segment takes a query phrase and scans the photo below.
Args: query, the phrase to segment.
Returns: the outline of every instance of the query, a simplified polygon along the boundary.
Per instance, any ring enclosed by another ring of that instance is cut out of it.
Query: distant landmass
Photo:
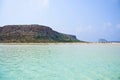
[[[105,43],[109,42],[105,39],[99,39],[99,41],[97,42],[104,43]]]
[[[46,26],[40,25],[4,25],[6,26],[0,27],[0,43],[9,43],[13,42],[20,43],[24,43],[33,42],[31,43],[37,42],[35,43],[40,42],[83,42],[79,40],[78,40],[75,35],[72,35],[60,33],[56,31],[52,30],[52,28]]]
[[[103,43],[120,43],[120,41],[109,41],[105,39],[99,39],[98,42]]]
[[[115,43],[120,43],[120,41],[110,41],[108,42]]]

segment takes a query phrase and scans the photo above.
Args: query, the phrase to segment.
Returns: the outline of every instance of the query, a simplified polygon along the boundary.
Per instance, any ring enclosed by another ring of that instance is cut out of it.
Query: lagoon
[[[20,45],[14,44],[0,44],[0,80],[120,80],[120,44],[89,44],[69,43],[65,43],[67,44],[61,43],[48,43],[50,44],[45,43],[43,44],[34,45],[28,44],[24,44]]]

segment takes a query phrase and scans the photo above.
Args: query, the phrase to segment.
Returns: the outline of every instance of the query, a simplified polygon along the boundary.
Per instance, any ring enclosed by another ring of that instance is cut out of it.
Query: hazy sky
[[[37,24],[50,26],[52,28],[57,31],[69,34],[73,34],[77,36],[78,39],[88,41],[98,41],[98,39],[103,38],[108,39],[106,40],[111,40],[115,41],[119,40],[120,42],[120,0],[0,0],[0,26],[6,25],[9,24]]]

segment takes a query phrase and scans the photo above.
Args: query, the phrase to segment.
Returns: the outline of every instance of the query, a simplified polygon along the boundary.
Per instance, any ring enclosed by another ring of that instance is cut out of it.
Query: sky
[[[62,33],[71,34],[76,35],[77,38],[84,41],[88,41],[95,42],[102,38],[103,38],[109,41],[120,41],[120,0],[0,0],[0,26],[8,25],[21,24],[36,24],[45,25],[51,27],[52,29]]]

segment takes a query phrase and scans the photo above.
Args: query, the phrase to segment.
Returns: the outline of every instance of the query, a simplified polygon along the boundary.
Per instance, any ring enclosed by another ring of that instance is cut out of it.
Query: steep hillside
[[[39,25],[5,25],[7,26],[0,27],[0,42],[34,42],[32,43],[37,42],[76,42],[80,41],[76,38],[77,37],[73,35],[69,35],[61,33],[60,33],[51,29],[50,27]]]

